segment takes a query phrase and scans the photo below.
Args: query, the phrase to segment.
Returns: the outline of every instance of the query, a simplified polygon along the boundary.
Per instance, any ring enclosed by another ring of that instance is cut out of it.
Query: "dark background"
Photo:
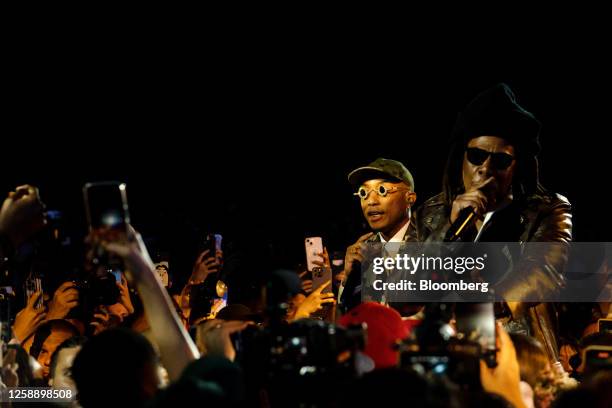
[[[414,175],[419,204],[439,191],[449,136],[457,113],[479,92],[503,80],[513,88],[521,104],[542,122],[540,165],[543,186],[567,196],[574,206],[574,230],[576,241],[610,241],[606,200],[610,171],[607,143],[609,106],[600,102],[608,83],[606,75],[590,68],[577,71],[562,65],[563,57],[546,68],[529,59],[515,68],[485,59],[440,55],[434,64],[405,52],[393,57],[327,52],[270,56],[229,49],[213,58],[206,49],[173,52],[167,43],[163,52],[140,55],[128,51],[100,50],[67,59],[65,54],[48,51],[25,63],[15,59],[6,96],[0,187],[5,191],[23,183],[36,184],[48,208],[62,210],[66,227],[77,242],[86,234],[81,189],[88,180],[121,180],[127,182],[133,224],[149,240],[152,252],[169,254],[174,275],[188,276],[195,249],[206,231],[222,233],[230,252],[241,253],[240,266],[248,274],[278,266],[292,267],[303,260],[303,238],[320,235],[330,251],[341,251],[366,230],[357,202],[345,178],[351,170],[381,156],[402,161]]]

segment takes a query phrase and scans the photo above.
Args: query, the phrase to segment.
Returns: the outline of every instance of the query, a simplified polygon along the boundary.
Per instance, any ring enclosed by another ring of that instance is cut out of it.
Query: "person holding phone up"
[[[207,298],[205,293],[206,288],[204,285],[210,275],[218,276],[223,266],[223,250],[219,247],[204,249],[198,256],[194,264],[191,275],[182,290],[178,302],[183,315],[192,324],[198,320],[204,318],[210,311],[211,306],[207,304],[200,304]],[[206,298],[204,299],[198,299],[202,297]]]

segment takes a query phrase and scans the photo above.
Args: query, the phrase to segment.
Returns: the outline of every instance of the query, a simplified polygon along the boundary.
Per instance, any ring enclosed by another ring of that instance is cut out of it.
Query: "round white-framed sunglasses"
[[[371,189],[366,189],[365,187],[361,186],[356,193],[353,193],[353,195],[360,197],[361,200],[365,200],[373,190],[381,197],[385,197],[389,194],[398,191],[409,191],[409,188],[395,187],[387,187],[383,184],[381,184],[376,187]]]

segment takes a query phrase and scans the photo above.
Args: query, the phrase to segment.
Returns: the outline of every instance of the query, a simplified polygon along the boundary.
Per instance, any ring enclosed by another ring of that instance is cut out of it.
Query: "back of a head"
[[[77,336],[80,334],[77,328],[67,320],[63,319],[56,319],[52,320],[48,320],[39,326],[34,334],[33,342],[30,349],[30,354],[37,359],[41,351],[46,340],[51,336],[53,332],[60,332],[69,333],[68,336]]]
[[[478,407],[476,406],[491,408],[512,408],[515,406],[499,394],[491,393],[484,391],[479,392],[474,392],[468,395],[465,395],[463,398],[462,406],[471,407]]]
[[[377,369],[392,367],[397,365],[399,361],[399,352],[395,346],[398,341],[408,336],[408,330],[406,326],[403,322],[400,314],[395,310],[389,307],[373,302],[364,302],[349,311],[339,320],[339,324],[346,327],[363,323],[367,324],[367,341],[364,353],[370,357],[374,362]]]
[[[79,401],[83,407],[107,406],[118,401],[130,406],[141,405],[154,394],[157,384],[152,384],[154,381],[153,374],[156,369],[156,356],[153,348],[145,337],[135,332],[124,329],[114,329],[105,331],[86,342],[75,358],[71,369],[72,377],[76,385]]]
[[[244,305],[240,304],[229,304],[218,312],[216,318],[221,320],[230,321],[246,321],[255,320],[260,317],[252,312],[250,308]]]
[[[517,359],[519,363],[521,379],[529,384],[533,388],[534,388],[543,371],[546,370],[549,364],[547,355],[543,347],[535,338],[522,334],[511,333],[510,335],[516,351]]]
[[[288,270],[280,269],[274,271],[270,274],[265,286],[266,313],[271,322],[278,323],[283,320],[286,314],[289,301],[294,296],[300,292],[301,288],[301,282],[299,277],[296,272]]]
[[[74,336],[63,342],[57,347],[51,358],[50,369],[50,377],[52,380],[55,376],[55,369],[57,365],[59,356],[62,350],[71,348],[80,347],[87,341],[87,338],[83,336]]]
[[[612,406],[612,371],[603,371],[596,374],[584,382],[578,387],[562,393],[553,403],[553,408],[585,407],[594,408],[606,408]]]
[[[406,406],[415,407],[438,407],[451,408],[459,406],[457,396],[447,382],[431,380],[412,370],[400,368],[385,368],[370,372],[351,384],[345,392],[341,407],[352,407],[396,406],[398,399],[406,402]]]
[[[171,384],[157,395],[151,405],[151,407],[181,407],[194,405],[195,401],[206,401],[207,406],[221,406],[228,403],[220,386],[213,382],[206,381],[196,378],[184,378],[179,381]]]

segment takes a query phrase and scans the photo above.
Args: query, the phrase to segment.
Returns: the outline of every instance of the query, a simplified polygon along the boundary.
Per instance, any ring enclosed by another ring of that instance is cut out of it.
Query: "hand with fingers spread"
[[[209,274],[219,272],[222,265],[222,260],[223,254],[221,250],[217,250],[215,256],[211,255],[209,250],[204,250],[198,257],[195,263],[193,268],[191,277],[189,281],[196,284],[201,283],[205,281]]]
[[[333,304],[335,301],[333,292],[321,293],[324,289],[331,285],[331,279],[317,288],[305,298],[303,302],[298,305],[292,320],[296,320],[310,317],[312,313],[322,309],[324,304]]]
[[[364,258],[363,251],[363,246],[365,241],[372,237],[375,233],[371,232],[361,236],[355,243],[347,248],[345,257],[344,270],[344,283],[348,278],[348,277],[354,268],[354,263],[359,262],[363,262]]]
[[[35,306],[42,294],[41,290],[32,294],[28,299],[26,307],[17,313],[13,327],[14,337],[21,342],[22,342],[35,332],[42,322],[46,319],[47,315],[43,307],[37,309]]]
[[[66,317],[70,311],[72,309],[78,305],[79,293],[75,283],[73,282],[64,282],[55,292],[49,306],[47,316],[49,320],[58,319],[62,319]]]
[[[234,362],[236,352],[231,340],[231,334],[236,333],[243,330],[251,324],[251,322],[237,321],[226,321],[214,319],[201,324],[198,328],[197,337],[197,343],[202,355],[210,355],[223,356]]]
[[[0,233],[6,234],[15,248],[17,247],[45,226],[46,222],[44,211],[46,209],[40,199],[39,193],[37,188],[29,185],[24,185],[16,188],[16,190],[9,193],[0,210]]]

